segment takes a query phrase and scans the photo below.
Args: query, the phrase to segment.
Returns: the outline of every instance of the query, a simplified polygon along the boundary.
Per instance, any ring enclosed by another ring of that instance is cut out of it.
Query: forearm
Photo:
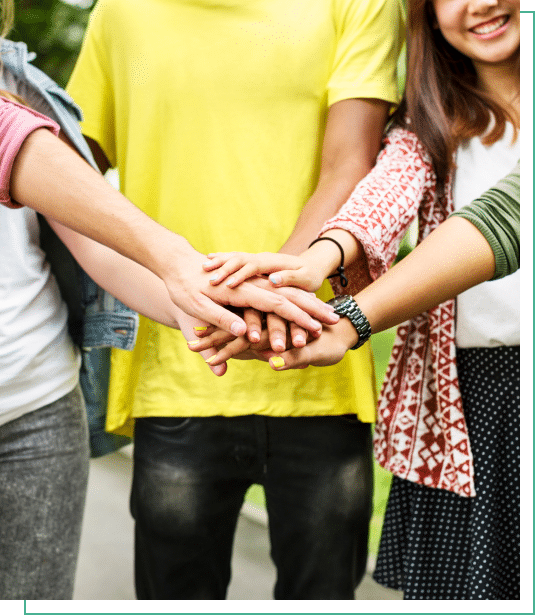
[[[451,218],[441,225],[409,255],[398,264],[354,297],[360,308],[369,321],[374,334],[407,320],[451,298],[473,286],[491,278],[494,271],[494,255],[489,245],[477,228],[463,218]],[[312,341],[303,348],[294,348],[277,355],[272,351],[264,351],[263,355],[277,371],[313,365],[332,365],[341,360],[347,351],[358,342],[358,334],[348,318],[341,318],[338,324],[326,328],[320,337]]]
[[[495,262],[492,250],[482,234],[468,221],[461,218],[451,218],[437,228],[405,258],[373,283],[355,296],[357,303],[368,319],[374,333],[381,331],[405,321],[463,292],[469,288],[490,279],[494,273]]]
[[[341,263],[341,252],[333,242],[322,241],[309,248],[324,226],[326,221],[333,217],[347,200],[357,185],[373,167],[380,147],[382,135],[388,112],[388,103],[378,100],[349,99],[337,102],[330,107],[322,151],[321,171],[316,189],[304,207],[289,238],[275,256],[263,255],[264,263],[248,254],[224,253],[209,256],[214,259],[205,265],[205,270],[214,272],[211,282],[218,285],[232,273],[240,272],[225,282],[233,288],[252,275],[271,273],[270,279],[275,286],[294,285],[313,292],[321,286],[326,277],[334,272]],[[342,245],[345,266],[356,261],[366,263],[366,257],[360,244],[349,232],[336,228],[325,231],[325,236],[334,238]],[[369,281],[367,271],[363,276],[364,284]],[[302,256],[301,260],[294,258],[298,254]],[[286,260],[282,254],[291,255]]]
[[[14,200],[35,210],[107,246],[142,265],[164,279],[170,263],[194,251],[187,241],[159,225],[128,201],[74,151],[47,130],[40,128],[27,137],[15,160],[11,176],[11,195]]]
[[[80,265],[96,283],[126,305],[147,317],[157,322],[176,329],[180,328],[179,319],[183,314],[179,308],[171,301],[166,286],[162,280],[146,268],[103,245],[76,232],[49,218],[50,225]]]
[[[475,226],[463,218],[451,218],[442,224],[405,258],[381,277],[353,297],[370,323],[372,332],[376,333],[397,325],[422,313],[480,283],[490,279],[493,275],[495,264],[494,254],[487,240]],[[330,328],[332,338],[337,340],[337,348],[350,349],[358,340],[358,336],[348,319],[342,318],[338,324]],[[324,241],[311,247],[304,256],[312,262],[329,262],[329,255],[340,254],[338,249],[332,242]],[[334,235],[335,231],[328,232],[344,242],[344,235]],[[348,238],[344,246],[351,246]]]
[[[323,173],[318,182],[316,189],[304,207],[289,238],[278,251],[289,254],[301,254],[306,250],[312,241],[316,239],[325,221],[333,217],[347,200],[358,182],[368,173],[372,166],[366,161],[359,159],[347,160],[340,167],[331,169]]]
[[[187,341],[195,339],[194,327],[207,324],[185,313],[171,301],[167,288],[163,281],[147,269],[135,262],[49,218],[49,222],[56,233],[65,244],[81,266],[97,284],[134,310],[159,323],[180,330]],[[222,361],[216,366],[209,366],[215,375],[222,376],[226,371],[226,364]],[[208,349],[201,353],[205,361],[217,352],[213,349]]]
[[[237,315],[221,306],[230,304],[239,307],[254,307],[266,312],[273,312],[310,330],[316,330],[321,325],[314,320],[331,321],[333,315],[321,302],[307,303],[299,298],[294,302],[282,297],[279,291],[261,290],[249,285],[239,290],[213,288],[202,268],[205,257],[199,253],[183,238],[162,227],[143,213],[107,183],[105,179],[68,146],[45,130],[36,130],[25,141],[16,158],[11,177],[11,196],[17,202],[30,207],[52,219],[102,244],[140,264],[163,280],[172,302],[189,315],[212,323],[236,335],[244,335],[246,327],[245,322]]]
[[[317,236],[324,222],[334,216],[346,201],[358,183],[372,169],[380,148],[383,131],[388,115],[389,104],[385,101],[373,99],[346,99],[333,104],[329,109],[322,148],[319,179],[313,194],[305,205],[298,219],[291,235],[280,250],[285,253],[296,254],[302,253]]]

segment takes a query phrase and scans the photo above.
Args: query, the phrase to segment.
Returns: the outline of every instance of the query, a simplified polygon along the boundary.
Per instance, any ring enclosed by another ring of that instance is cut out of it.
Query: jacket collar
[[[97,168],[88,145],[81,134],[78,122],[82,119],[82,113],[71,97],[46,74],[31,63],[37,54],[28,51],[27,46],[24,42],[15,42],[5,39],[0,41],[0,52],[1,64],[18,79],[31,85],[50,105],[54,113],[53,119],[59,123],[64,134],[68,137],[79,152],[96,170]]]
[[[27,63],[33,61],[37,55],[33,52],[28,52],[26,43],[22,42],[16,42],[4,39],[0,43],[1,63],[12,72],[19,75],[25,75]]]

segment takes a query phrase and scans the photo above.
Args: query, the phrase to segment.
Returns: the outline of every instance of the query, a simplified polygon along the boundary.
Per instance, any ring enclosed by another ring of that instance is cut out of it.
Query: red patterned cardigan
[[[427,486],[448,490],[463,496],[475,496],[473,463],[457,375],[455,341],[455,300],[450,300],[404,324],[399,327],[380,397],[374,444],[375,455],[379,463],[399,477]],[[436,181],[430,158],[416,136],[406,129],[394,128],[386,137],[375,167],[357,186],[349,199],[336,216],[326,223],[321,232],[338,227],[351,232],[361,243],[367,256],[369,271],[374,280],[383,274],[394,261],[402,239],[411,222],[418,216],[420,242],[453,211],[451,177],[444,198],[437,198]],[[343,290],[335,281],[333,285],[336,295],[361,290],[359,265],[348,267],[349,287]]]

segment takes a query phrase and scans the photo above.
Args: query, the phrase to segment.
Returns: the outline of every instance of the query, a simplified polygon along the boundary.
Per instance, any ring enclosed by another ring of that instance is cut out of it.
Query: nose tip
[[[480,11],[488,9],[498,5],[500,0],[470,0],[470,8],[474,11]]]

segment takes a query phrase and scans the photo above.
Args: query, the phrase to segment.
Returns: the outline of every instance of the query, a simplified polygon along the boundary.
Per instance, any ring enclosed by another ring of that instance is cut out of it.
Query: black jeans
[[[136,591],[138,599],[224,599],[231,574],[230,564],[233,539],[238,516],[246,490],[254,482],[265,487],[272,557],[277,569],[275,599],[353,599],[355,589],[366,569],[368,525],[371,512],[372,480],[371,429],[353,416],[333,417],[282,417],[246,416],[242,417],[164,418],[137,419],[135,435],[134,473],[131,506],[136,523],[135,550]]]

